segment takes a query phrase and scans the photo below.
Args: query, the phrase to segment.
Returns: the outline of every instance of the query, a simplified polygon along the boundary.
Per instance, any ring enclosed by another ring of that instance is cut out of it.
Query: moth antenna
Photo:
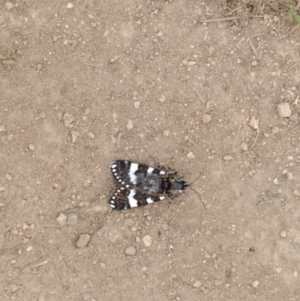
[[[201,201],[205,209],[207,210],[207,209],[204,202],[202,197],[201,196],[196,190],[191,187],[189,188],[192,190],[197,194]]]
[[[203,173],[207,165],[207,163],[206,163],[203,168],[201,172],[197,178],[190,183],[187,184],[190,186],[200,178],[200,177]]]

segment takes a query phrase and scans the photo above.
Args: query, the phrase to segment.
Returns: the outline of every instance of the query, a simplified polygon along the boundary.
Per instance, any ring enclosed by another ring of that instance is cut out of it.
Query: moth
[[[110,207],[114,210],[121,210],[140,207],[167,199],[171,199],[183,193],[184,191],[189,185],[182,177],[177,175],[177,172],[153,167],[147,165],[124,160],[116,160],[110,166],[112,174],[118,185],[117,189],[111,197],[109,201]]]

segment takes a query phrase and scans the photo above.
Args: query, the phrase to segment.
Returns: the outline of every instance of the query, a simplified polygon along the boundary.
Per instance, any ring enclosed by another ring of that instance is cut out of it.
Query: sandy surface
[[[100,301],[167,300],[211,301],[234,300],[300,300],[300,294],[300,188],[299,89],[300,85],[299,30],[282,12],[271,11],[267,6],[251,5],[225,6],[225,1],[147,1],[135,0],[66,1],[11,0],[0,5],[0,299],[49,301],[68,300]],[[142,208],[112,213],[107,202],[115,187],[109,167],[114,159],[128,159],[148,164],[169,166],[192,182],[205,169],[193,186],[205,203],[205,209],[198,195],[190,189],[181,197]],[[199,20],[223,16],[235,8],[234,16],[253,13],[258,17],[202,24]]]

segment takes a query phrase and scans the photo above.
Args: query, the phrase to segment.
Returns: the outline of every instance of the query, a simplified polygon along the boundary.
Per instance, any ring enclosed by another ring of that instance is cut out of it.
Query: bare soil
[[[40,301],[79,300],[91,301],[174,300],[204,301],[243,300],[300,300],[300,171],[299,100],[300,76],[300,27],[292,22],[285,10],[274,11],[265,1],[186,1],[182,0],[156,1],[127,0],[73,1],[2,0],[0,6],[0,300],[36,300]],[[132,210],[112,212],[107,202],[115,187],[109,167],[114,159],[127,159],[152,165],[164,165],[176,170],[190,182],[203,172],[193,186],[197,193],[190,189],[181,197]],[[219,18],[235,17],[230,19],[203,23],[202,20]],[[285,103],[283,112],[278,105]],[[201,195],[205,208],[197,194]]]

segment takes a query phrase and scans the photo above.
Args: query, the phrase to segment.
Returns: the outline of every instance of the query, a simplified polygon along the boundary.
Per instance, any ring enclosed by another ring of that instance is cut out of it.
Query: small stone
[[[9,2],[6,2],[5,4],[5,8],[9,11],[10,10],[14,7],[13,3]]]
[[[189,153],[188,151],[187,158],[190,160],[195,159],[195,156],[191,150]]]
[[[33,247],[32,246],[28,246],[26,250],[28,252],[32,251]]]
[[[201,282],[199,281],[195,281],[193,284],[194,289],[195,288],[199,288],[201,286]]]
[[[73,115],[68,113],[66,113],[63,115],[64,125],[69,128],[73,126],[72,123],[73,123],[75,119]]]
[[[29,150],[34,151],[35,148],[33,144],[29,144],[29,147],[28,145]]]
[[[137,109],[140,107],[140,102],[138,101],[134,103],[134,108]]]
[[[13,178],[10,174],[6,174],[6,176],[5,176],[8,181],[12,181],[13,179]]]
[[[293,176],[292,172],[287,172],[287,180],[293,180]]]
[[[299,114],[296,112],[295,112],[290,116],[290,120],[294,122],[297,122],[299,118]]]
[[[274,270],[278,273],[280,273],[282,270],[282,268],[277,268]]]
[[[256,67],[258,64],[257,60],[253,60],[251,63],[252,66]]]
[[[1,186],[0,187],[0,192],[5,191],[5,187]]]
[[[250,125],[253,129],[257,130],[258,129],[258,125],[259,123],[258,119],[257,119],[253,116],[252,116],[249,122],[249,127]]]
[[[77,139],[79,136],[79,132],[75,131],[71,131],[71,142],[74,143],[75,143]]]
[[[153,239],[150,235],[146,235],[143,237],[143,241],[146,247],[150,247],[153,241]]]
[[[136,253],[136,248],[134,246],[130,246],[125,249],[125,254],[131,256],[135,255]]]
[[[44,68],[43,67],[42,64],[38,64],[37,66],[37,70],[40,71]]]
[[[279,128],[275,126],[273,127],[272,128],[272,134],[277,134],[279,132]]]
[[[293,192],[294,195],[299,197],[300,195],[300,193],[296,188]]]
[[[69,2],[67,5],[67,7],[68,9],[72,9],[73,8],[73,4]]]
[[[287,236],[287,232],[283,230],[284,231],[281,231],[280,235],[282,238],[286,238]]]
[[[18,289],[18,286],[16,284],[12,283],[13,284],[10,284],[9,288],[11,292],[11,293],[15,293]]]
[[[162,37],[163,35],[163,34],[160,30],[157,34],[157,37]]]
[[[75,213],[72,213],[68,214],[67,220],[67,224],[72,225],[73,225],[77,224],[78,218],[78,217]]]
[[[192,66],[196,64],[198,62],[190,60],[187,62],[188,67],[189,66]]]
[[[290,107],[289,103],[282,103],[277,106],[277,110],[280,117],[290,117],[292,113]]]
[[[203,123],[207,124],[208,123],[211,121],[211,116],[207,114],[205,114],[202,118]]]
[[[79,248],[83,248],[87,246],[90,240],[91,239],[89,234],[81,234],[79,237],[79,238],[76,243],[76,247]]]
[[[225,155],[223,158],[224,161],[229,161],[233,160],[233,157],[229,155]]]
[[[169,136],[170,131],[168,130],[164,130],[163,135],[167,137]]]
[[[6,130],[6,129],[5,125],[0,125],[0,132],[5,132]]]
[[[57,216],[56,220],[61,226],[65,226],[67,221],[67,216],[62,213],[60,213],[58,217]]]
[[[277,178],[276,177],[273,181],[274,184],[277,185],[279,184],[279,182]]]
[[[248,150],[248,146],[247,143],[243,143],[241,144],[241,148],[243,151],[247,151]]]
[[[258,287],[259,283],[258,279],[257,281],[256,279],[252,284],[253,287],[256,288]]]
[[[132,130],[133,126],[133,122],[130,118],[127,122],[127,130]]]

